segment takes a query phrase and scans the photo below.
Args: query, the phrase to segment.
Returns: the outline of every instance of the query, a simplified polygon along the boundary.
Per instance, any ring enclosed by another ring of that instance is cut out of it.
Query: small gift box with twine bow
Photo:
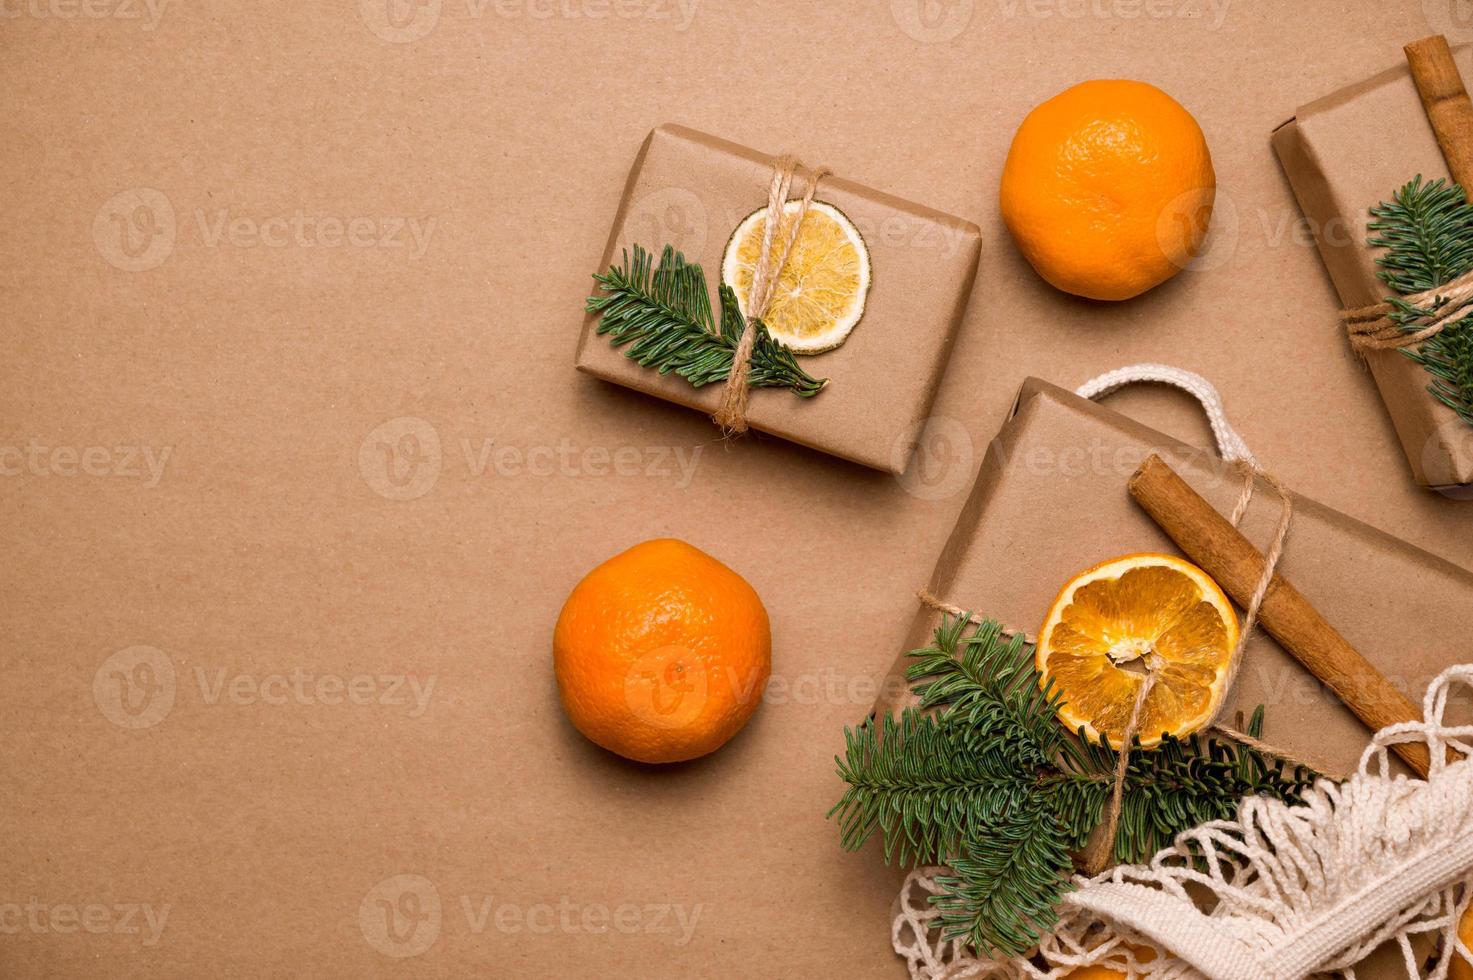
[[[1473,209],[1465,195],[1473,190],[1473,110],[1462,80],[1473,72],[1473,49],[1463,44],[1451,50],[1442,37],[1432,37],[1407,46],[1407,62],[1306,105],[1273,133],[1273,144],[1307,220],[1343,309],[1339,331],[1371,370],[1417,483],[1463,500],[1473,495],[1473,299]]]
[[[980,249],[980,231],[974,224],[867,188],[787,156],[774,157],[682,127],[665,125],[650,133],[633,166],[602,261],[575,359],[578,370],[712,415],[713,430],[733,434],[756,429],[884,472],[904,473],[931,407],[971,291]],[[833,269],[798,275],[794,270],[817,250],[796,235],[808,222],[820,227],[848,257],[847,284],[835,285]],[[816,337],[802,319],[812,297]]]

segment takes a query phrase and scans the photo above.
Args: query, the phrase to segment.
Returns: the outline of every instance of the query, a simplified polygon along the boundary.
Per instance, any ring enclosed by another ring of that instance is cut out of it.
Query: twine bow
[[[1347,330],[1353,348],[1363,356],[1372,351],[1410,348],[1418,346],[1434,338],[1469,314],[1468,308],[1473,302],[1473,270],[1440,286],[1403,297],[1396,303],[1381,303],[1342,312],[1341,319]],[[1427,309],[1432,311],[1401,323],[1391,318],[1394,314],[1405,313],[1408,308]]]
[[[732,367],[725,384],[720,405],[712,418],[725,432],[737,434],[747,431],[748,379],[757,332],[756,322],[762,320],[769,308],[774,290],[797,239],[801,225],[812,203],[819,181],[831,172],[824,167],[813,170],[807,182],[807,187],[781,242],[776,241],[786,209],[793,179],[802,165],[792,155],[784,155],[775,162],[770,183],[761,246],[745,308],[746,323],[734,355]]]

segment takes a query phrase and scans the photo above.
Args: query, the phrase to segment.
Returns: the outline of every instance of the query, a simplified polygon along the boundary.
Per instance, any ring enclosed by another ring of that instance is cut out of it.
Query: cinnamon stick
[[[1293,656],[1330,689],[1373,731],[1400,722],[1421,720],[1421,711],[1340,635],[1293,585],[1276,573],[1262,603],[1258,621]],[[1238,604],[1247,607],[1263,575],[1266,560],[1257,548],[1158,457],[1152,454],[1130,480],[1129,493],[1195,564],[1206,570]],[[1420,776],[1427,777],[1431,757],[1424,743],[1393,744],[1392,749]]]
[[[1404,51],[1424,108],[1452,177],[1468,193],[1473,196],[1473,106],[1444,35],[1436,35],[1406,45]]]

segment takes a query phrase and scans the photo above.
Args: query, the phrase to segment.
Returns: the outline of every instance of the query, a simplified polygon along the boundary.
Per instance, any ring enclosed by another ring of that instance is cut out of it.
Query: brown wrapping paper
[[[1299,108],[1295,117],[1275,130],[1272,142],[1315,237],[1322,257],[1344,308],[1355,308],[1382,301],[1392,291],[1377,277],[1377,250],[1366,245],[1369,208],[1386,199],[1418,173],[1428,180],[1450,176],[1405,63]],[[1430,380],[1426,370],[1398,351],[1371,351],[1368,362],[1418,483],[1441,490],[1473,484],[1473,429],[1426,391]],[[1473,79],[1473,47],[1459,46],[1453,54],[1464,79]]]
[[[1075,573],[1111,557],[1138,552],[1177,553],[1173,545],[1127,494],[1127,479],[1150,453],[1159,454],[1222,513],[1229,513],[1241,489],[1241,476],[1206,450],[1191,447],[1053,385],[1032,378],[1024,384],[1010,419],[990,446],[976,482],[927,586],[938,598],[1030,633],[1037,632],[1061,586]],[[1419,705],[1429,682],[1448,665],[1473,660],[1473,574],[1313,501],[1296,496],[1294,518],[1280,570],[1380,670]],[[1346,775],[1357,766],[1370,734],[1345,706],[1260,629],[1251,638],[1222,716],[1229,721],[1261,704],[1266,707],[1265,741],[1331,774]],[[1279,514],[1279,499],[1262,484],[1241,526],[1260,548],[1268,541]],[[883,684],[875,712],[897,712],[917,702],[903,676],[909,660],[902,653]],[[927,646],[941,615],[922,605],[905,636],[903,651]],[[1382,949],[1359,975],[1377,980],[1400,976],[1394,949]],[[1467,704],[1451,708],[1452,717],[1473,718]]]
[[[751,427],[879,470],[904,473],[932,403],[971,290],[980,249],[980,231],[974,224],[870,189],[832,175],[821,182],[816,199],[832,203],[850,217],[868,243],[873,277],[864,316],[841,348],[799,360],[805,371],[831,382],[818,396],[802,400],[786,389],[753,389],[747,418]],[[634,163],[599,270],[619,261],[622,252],[637,243],[657,254],[669,243],[705,268],[714,302],[723,252],[732,231],[742,219],[765,203],[774,157],[679,126],[665,125],[651,132]],[[709,413],[719,405],[721,385],[694,388],[682,379],[639,366],[595,332],[596,318],[586,317],[575,361],[582,372]]]

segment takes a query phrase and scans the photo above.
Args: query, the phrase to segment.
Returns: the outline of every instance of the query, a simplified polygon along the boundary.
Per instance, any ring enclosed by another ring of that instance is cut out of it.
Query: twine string
[[[821,179],[831,173],[825,168],[813,169],[792,220],[780,242],[777,234],[782,225],[794,177],[802,165],[792,155],[783,155],[774,165],[770,183],[760,250],[748,296],[745,323],[722,394],[720,405],[712,419],[728,434],[737,434],[747,431],[747,410],[751,361],[756,338],[756,323],[766,315],[777,283],[792,251]]]
[[[1430,321],[1412,333],[1391,318],[1393,314],[1405,312],[1400,304],[1381,303],[1342,312],[1341,319],[1350,337],[1353,348],[1363,355],[1371,351],[1414,348],[1432,339],[1468,315],[1467,307],[1473,303],[1473,270],[1440,286],[1401,298],[1400,303],[1419,308],[1428,308],[1434,311],[1417,319]]]
[[[1123,793],[1132,749],[1139,731],[1139,725],[1144,706],[1156,682],[1154,673],[1148,670],[1137,691],[1131,715],[1117,748],[1117,761],[1103,831],[1094,836],[1082,855],[1082,863],[1086,874],[1092,877],[1102,872],[1112,863],[1119,822],[1123,805]]]

